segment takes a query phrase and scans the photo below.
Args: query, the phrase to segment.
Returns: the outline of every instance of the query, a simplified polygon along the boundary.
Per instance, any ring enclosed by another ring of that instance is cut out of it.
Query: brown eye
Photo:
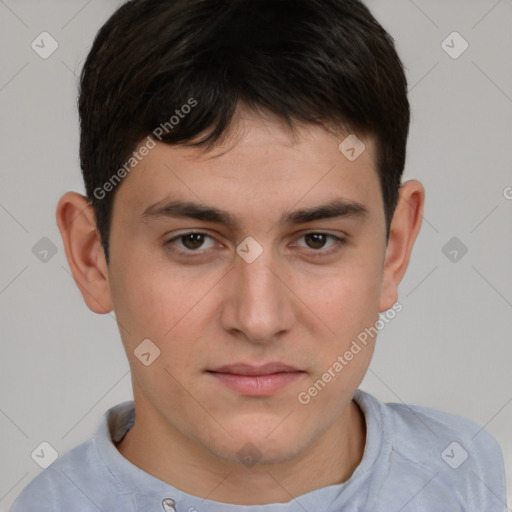
[[[310,248],[315,256],[328,255],[335,252],[345,243],[345,239],[336,236],[331,234],[318,232],[311,232],[302,235],[300,238],[305,240],[306,248]],[[326,246],[328,239],[334,242]],[[297,244],[298,247],[305,247],[301,244]]]
[[[206,250],[215,246],[215,241],[209,234],[198,232],[190,232],[188,233],[183,233],[167,241],[164,245],[169,247],[173,251],[184,254],[196,252],[199,253],[206,252]],[[210,241],[208,246],[207,242],[208,238]]]
[[[189,233],[191,234],[182,235],[180,238],[184,246],[188,249],[194,250],[199,248],[203,245],[205,236],[200,233]]]
[[[318,233],[310,233],[305,235],[304,236],[306,242],[310,248],[315,249],[322,249],[325,244],[326,241],[328,236],[326,234]]]

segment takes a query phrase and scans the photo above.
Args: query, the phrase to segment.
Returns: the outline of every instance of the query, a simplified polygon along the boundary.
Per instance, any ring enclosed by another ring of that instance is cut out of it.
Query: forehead
[[[225,211],[238,211],[256,215],[269,214],[271,210],[284,220],[283,211],[290,210],[293,206],[305,208],[343,198],[350,202],[372,206],[380,197],[380,188],[375,166],[373,139],[360,137],[361,146],[356,148],[359,153],[364,143],[364,150],[354,159],[349,159],[342,149],[358,140],[352,134],[343,147],[347,134],[334,134],[319,126],[309,125],[298,127],[294,133],[281,123],[253,115],[238,118],[223,142],[207,152],[201,148],[168,145],[158,142],[124,179],[115,199],[121,209],[129,204],[131,214],[140,220],[148,219],[146,213],[158,204],[162,206],[167,201],[193,201]]]

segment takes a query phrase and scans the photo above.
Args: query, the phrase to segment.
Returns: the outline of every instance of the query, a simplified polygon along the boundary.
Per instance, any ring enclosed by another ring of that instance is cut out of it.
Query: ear
[[[110,295],[107,266],[103,249],[97,229],[94,211],[86,197],[74,192],[68,192],[59,199],[56,211],[56,219],[62,238],[68,263],[75,281],[88,307],[94,312],[100,314],[109,313],[113,308]]]
[[[401,185],[399,192],[399,198],[390,227],[390,234],[387,246],[383,274],[383,279],[379,307],[379,312],[385,311],[393,306],[398,299],[398,286],[402,279],[408,266],[409,261],[413,246],[421,227],[423,215],[425,193],[423,185],[418,180],[409,180]]]

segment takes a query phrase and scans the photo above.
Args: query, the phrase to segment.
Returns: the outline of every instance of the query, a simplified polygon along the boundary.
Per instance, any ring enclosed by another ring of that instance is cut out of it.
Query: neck
[[[351,401],[342,415],[318,438],[304,450],[290,459],[273,464],[256,464],[252,466],[237,464],[219,458],[173,429],[171,437],[165,430],[154,429],[149,430],[139,418],[117,446],[118,452],[131,463],[155,477],[188,494],[219,502],[241,505],[256,505],[287,502],[296,497],[326,486],[342,483],[348,480],[361,461],[366,441],[366,425],[364,415],[355,401]]]

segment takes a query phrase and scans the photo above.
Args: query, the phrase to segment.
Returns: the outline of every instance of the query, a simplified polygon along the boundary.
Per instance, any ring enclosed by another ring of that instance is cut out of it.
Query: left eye
[[[309,244],[308,247],[312,249],[323,249],[327,239],[331,238],[335,242],[329,247],[332,247],[343,241],[342,239],[336,236],[325,233],[307,233],[299,237],[305,239],[307,244]]]

